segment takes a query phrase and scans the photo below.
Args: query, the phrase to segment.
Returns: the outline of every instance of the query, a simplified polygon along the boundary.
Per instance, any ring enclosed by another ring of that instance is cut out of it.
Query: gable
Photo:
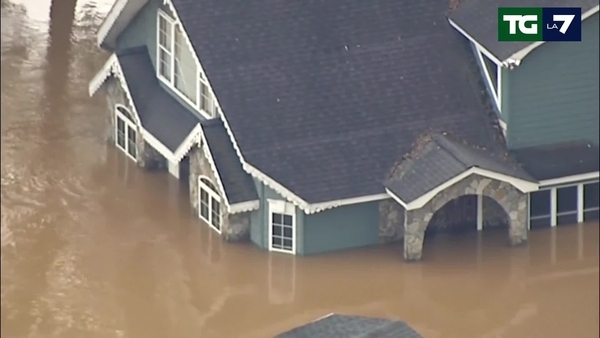
[[[202,59],[207,75],[219,97],[228,122],[239,146],[248,171],[262,180],[270,179],[299,199],[299,205],[383,194],[382,180],[394,161],[409,149],[414,139],[429,128],[448,129],[475,144],[494,144],[494,132],[477,95],[479,90],[466,62],[472,56],[467,46],[447,25],[445,15],[447,4],[402,3],[394,0],[380,0],[368,5],[323,1],[305,2],[259,1],[248,4],[209,1],[200,8],[189,0],[172,0],[187,31],[211,33],[190,36],[194,47]]]
[[[518,0],[466,0],[450,13],[448,20],[453,27],[472,42],[496,63],[506,65],[519,65],[522,59],[526,57],[529,53],[546,42],[504,42],[498,41],[497,34],[498,7],[522,7],[522,1]],[[582,11],[582,21],[597,13],[599,8],[597,0],[528,0],[527,7],[580,7]]]
[[[117,0],[103,24],[100,32],[108,35],[104,38],[98,36],[103,46],[115,49],[117,53],[131,48],[144,46],[148,49],[155,73],[162,86],[185,107],[198,114],[201,119],[210,119],[219,115],[219,104],[205,75],[196,53],[190,43],[185,30],[179,20],[177,14],[169,1],[153,0],[147,0],[142,3],[136,0],[131,0],[125,3],[121,0]]]
[[[114,47],[116,43],[117,37],[121,34],[141,9],[147,4],[149,0],[116,0],[97,32],[97,44],[99,47],[106,46]]]

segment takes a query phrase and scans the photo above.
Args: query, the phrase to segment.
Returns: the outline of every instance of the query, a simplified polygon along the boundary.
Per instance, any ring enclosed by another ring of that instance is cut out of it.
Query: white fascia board
[[[600,179],[600,172],[596,171],[597,172],[593,172],[581,174],[562,177],[553,179],[543,180],[540,181],[540,188],[567,184],[585,181],[591,181]]]
[[[90,82],[88,86],[88,93],[91,98],[97,91],[112,74],[113,76],[113,68],[118,64],[118,60],[117,55],[113,53],[108,59],[102,67],[95,75]]]
[[[474,174],[478,175],[499,181],[505,182],[510,184],[523,193],[530,193],[539,189],[539,183],[521,179],[476,167],[473,167],[469,169],[451,179],[433,189],[414,200],[409,202],[403,201],[398,198],[393,198],[399,203],[407,210],[413,210],[421,208],[439,193],[469,176]],[[393,197],[396,195],[388,191],[391,196]]]
[[[366,203],[377,201],[385,200],[391,198],[385,193],[369,195],[351,198],[322,202],[310,204],[307,214],[311,214],[321,212],[330,209],[343,206]]]
[[[106,17],[100,26],[97,32],[97,46],[101,46],[105,39],[108,34],[115,23],[118,19],[128,1],[129,0],[116,0],[115,2],[109,11]]]
[[[226,130],[235,150],[238,157],[244,168],[245,162],[240,149],[234,136],[227,120],[223,109],[219,102],[218,98],[211,85],[209,76],[204,69],[202,65],[198,54],[190,40],[184,26],[181,22],[176,9],[171,0],[163,0],[163,4],[167,5],[174,17],[174,24],[180,25],[182,30],[185,41],[190,48],[191,48],[193,52],[192,54],[196,63],[198,70],[206,77],[206,81],[208,85],[210,92],[213,96],[216,106],[219,107],[220,114],[219,118],[221,119],[224,124]]]
[[[141,120],[139,116],[138,112],[133,100],[127,83],[120,64],[115,54],[113,54],[110,59],[112,63],[110,67],[110,74],[114,75],[119,82],[124,92],[129,104],[132,109],[135,120],[136,118],[136,123],[141,126]],[[107,80],[105,78],[103,81]]]
[[[475,53],[478,59],[484,74],[485,79],[491,92],[494,102],[498,111],[501,112],[500,105],[500,98],[498,90],[499,84],[498,82],[494,83],[492,79],[492,75],[489,70],[487,64],[484,59],[485,56],[477,45],[475,45]],[[497,74],[496,81],[498,81],[499,76],[501,67],[496,64],[495,65],[497,68]]]
[[[386,187],[386,192],[389,196],[390,197],[398,203],[404,208],[408,210],[407,207],[408,207],[408,203],[407,203],[394,193],[390,190],[387,188]]]
[[[239,146],[235,138],[228,122],[225,116],[226,115],[218,100],[218,98],[211,85],[209,76],[203,69],[198,53],[194,48],[184,27],[181,22],[176,9],[171,0],[163,0],[163,4],[167,5],[174,17],[174,23],[180,25],[182,29],[184,38],[192,50],[194,59],[198,68],[206,77],[209,89],[221,113],[219,117],[222,121],[242,166],[246,172],[277,192],[283,197],[303,210],[306,211],[308,207],[308,203],[303,200],[277,182],[247,163],[244,159]]]
[[[516,52],[508,58],[514,60],[521,61],[529,54],[534,50],[539,47],[545,43],[545,41],[540,41],[531,44],[524,48]],[[582,22],[593,15],[599,12],[599,5],[597,5],[582,14]]]
[[[297,195],[279,183],[263,173],[261,171],[244,161],[242,162],[244,170],[253,177],[257,179],[268,187],[272,189],[282,197],[291,203],[292,203],[307,213],[309,209],[309,204]]]
[[[219,173],[216,166],[205,136],[203,132],[202,128],[200,128],[200,135],[201,145],[201,150],[208,161],[212,171],[213,175],[217,181],[217,185],[221,193],[221,197],[224,201],[228,212],[231,213],[231,207]]]
[[[469,34],[464,30],[455,22],[452,19],[448,18],[448,21],[452,27],[456,29],[458,31],[469,40],[485,55],[497,65],[503,66],[505,63],[499,59],[482,45]]]
[[[105,42],[114,43],[118,35],[127,27],[138,12],[147,4],[149,0],[116,0],[113,6],[100,26],[97,33],[97,46],[100,47]]]
[[[514,53],[509,57],[504,60],[500,60],[496,57],[490,52],[486,49],[469,34],[460,27],[457,23],[450,19],[448,19],[449,23],[453,27],[468,39],[472,42],[487,56],[489,56],[492,61],[497,64],[505,67],[510,65],[514,65],[519,66],[523,59],[534,50],[539,47],[545,43],[544,41],[535,42],[520,50]],[[595,14],[599,12],[599,5],[597,5],[582,14],[582,21],[583,21]]]
[[[90,82],[89,89],[90,95],[93,95],[111,75],[115,76],[124,92],[135,119],[136,120],[136,124],[139,128],[143,139],[168,160],[176,163],[174,154],[163,144],[151,134],[151,133],[144,129],[138,114],[137,109],[133,101],[125,78],[116,54],[112,54],[103,67]]]
[[[189,151],[194,145],[199,143],[202,137],[202,128],[200,124],[201,123],[197,123],[195,127],[190,132],[175,151],[174,154],[174,158],[178,164],[181,160]]]
[[[234,214],[253,211],[259,209],[260,205],[260,204],[259,200],[252,200],[254,201],[249,201],[237,203],[230,205],[229,215],[230,214]]]
[[[171,162],[177,163],[179,162],[175,161],[173,153],[161,142],[157,139],[149,132],[141,126],[140,127],[142,134],[144,140],[166,159]]]

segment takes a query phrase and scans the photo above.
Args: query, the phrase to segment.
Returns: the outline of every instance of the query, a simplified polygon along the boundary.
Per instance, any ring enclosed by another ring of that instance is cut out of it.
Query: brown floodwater
[[[165,173],[143,173],[105,141],[105,105],[102,97],[88,98],[86,85],[108,56],[95,49],[95,31],[111,4],[109,0],[56,0],[53,7],[50,0],[2,0],[1,35],[1,336],[5,338],[94,338],[98,337],[151,338],[268,337],[332,312],[403,319],[426,337],[531,337],[599,337],[599,224],[576,225],[532,232],[528,247],[506,248],[504,230],[470,234],[438,236],[425,242],[424,262],[412,264],[403,262],[399,245],[304,258],[265,253],[249,244],[228,245],[193,216],[188,206],[185,190]]]

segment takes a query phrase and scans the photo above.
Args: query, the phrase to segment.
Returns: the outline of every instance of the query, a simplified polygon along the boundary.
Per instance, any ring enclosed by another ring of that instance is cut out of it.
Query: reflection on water
[[[598,337],[599,231],[598,223],[531,232],[530,245],[519,248],[505,247],[505,231],[435,237],[425,242],[425,262],[418,264],[404,264],[399,245],[314,257],[296,257],[262,252],[251,245],[227,245],[190,213],[185,188],[161,173],[141,173],[129,160],[103,142],[105,119],[103,97],[87,98],[87,83],[107,57],[96,50],[94,32],[112,1],[58,0],[51,6],[50,0],[2,0],[1,162],[1,337],[145,337],[268,337],[332,312],[396,318],[406,320],[426,337]]]

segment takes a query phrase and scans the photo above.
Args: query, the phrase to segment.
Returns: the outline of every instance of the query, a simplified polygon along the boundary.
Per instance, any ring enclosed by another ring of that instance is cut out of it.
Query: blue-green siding
[[[523,59],[521,65],[510,71],[504,80],[503,95],[503,114],[509,114],[507,137],[507,143],[510,149],[586,139],[596,144],[599,142],[599,38],[599,16],[596,14],[582,22],[582,42],[552,42],[546,43],[536,49]]]
[[[304,216],[304,254],[307,255],[360,247],[377,244],[379,241],[378,234],[379,212],[379,202],[371,202],[367,203],[350,205],[324,211],[319,213]]]
[[[252,214],[250,234],[251,241],[263,249],[268,249],[268,244],[269,208],[268,199],[285,201],[285,199],[271,189],[255,179],[255,182],[260,201],[260,209]],[[304,255],[304,230],[303,232],[305,215],[300,208],[296,208],[295,227],[296,225],[296,254],[300,255]]]
[[[150,58],[155,69],[156,69],[157,49],[157,41],[156,37],[157,27],[157,14],[159,9],[168,15],[173,18],[173,14],[167,6],[162,4],[162,0],[149,0],[149,2],[141,9],[130,23],[117,38],[116,50],[117,52],[134,47],[146,46],[148,50]],[[201,119],[206,119],[198,113],[196,109],[180,98],[180,96],[161,82],[159,82],[162,88],[167,92],[181,104]]]
[[[309,255],[361,247],[378,244],[379,202],[374,202],[346,206],[328,210],[314,214],[307,215],[300,209],[296,207],[296,255]],[[261,248],[268,249],[269,204],[268,199],[284,200],[280,195],[260,182],[255,181],[261,205],[260,210],[252,214],[250,234],[251,241]]]
[[[157,43],[156,39],[157,25],[157,13],[159,8],[163,10],[167,13],[170,13],[169,9],[163,6],[161,0],[149,0],[147,4],[139,11],[130,23],[117,38],[116,49],[117,52],[134,47],[146,46],[153,64],[156,68],[156,57]]]

